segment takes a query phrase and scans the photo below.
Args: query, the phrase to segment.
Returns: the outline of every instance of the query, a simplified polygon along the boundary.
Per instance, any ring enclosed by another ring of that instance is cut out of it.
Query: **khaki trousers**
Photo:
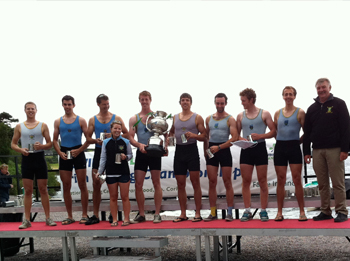
[[[331,178],[334,193],[335,205],[335,209],[336,213],[340,213],[348,215],[346,203],[345,178],[345,172],[344,161],[340,161],[340,148],[333,148],[329,149],[313,149],[313,167],[316,174],[320,193],[321,201],[321,210],[324,214],[329,215],[333,214],[330,208],[330,199],[331,195],[329,177]]]

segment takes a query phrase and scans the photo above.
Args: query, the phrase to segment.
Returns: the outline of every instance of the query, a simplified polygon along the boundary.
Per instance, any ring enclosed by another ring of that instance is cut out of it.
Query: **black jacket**
[[[0,201],[4,202],[9,200],[9,189],[11,188],[10,184],[12,184],[12,178],[9,177],[0,172]]]
[[[101,156],[100,162],[99,173],[103,173],[104,170],[106,170],[106,175],[130,175],[130,171],[129,166],[127,160],[122,160],[120,164],[115,164],[115,159],[116,153],[123,153],[127,156],[129,161],[132,157],[132,153],[129,140],[124,138],[120,137],[117,139],[109,138],[103,141]]]
[[[306,114],[304,128],[304,134],[303,151],[304,155],[311,155],[310,145],[312,144],[313,149],[335,148],[340,147],[342,152],[349,152],[350,134],[350,119],[348,110],[345,102],[341,99],[335,97],[331,94],[327,101],[322,104],[317,96],[314,103],[309,107]]]

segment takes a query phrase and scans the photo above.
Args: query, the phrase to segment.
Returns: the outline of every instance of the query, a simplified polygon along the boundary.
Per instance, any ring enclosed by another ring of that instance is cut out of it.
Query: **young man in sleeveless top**
[[[152,100],[151,95],[148,91],[144,91],[139,94],[139,101],[141,105],[141,112],[131,117],[129,121],[129,131],[130,143],[137,148],[134,171],[135,183],[135,194],[139,210],[138,214],[130,223],[138,223],[146,221],[144,207],[145,199],[143,191],[143,186],[148,168],[150,169],[152,182],[155,190],[154,195],[155,208],[154,223],[160,223],[161,221],[160,211],[162,199],[162,190],[160,182],[161,161],[161,157],[153,157],[147,156],[147,152],[145,149],[149,139],[153,134],[147,130],[146,126],[145,126],[148,113],[152,112],[150,105]],[[137,142],[135,139],[135,134],[137,134]]]
[[[24,208],[25,216],[22,224],[18,227],[21,229],[31,227],[30,219],[30,215],[32,203],[33,183],[34,175],[36,178],[46,218],[46,225],[52,226],[56,226],[56,224],[50,217],[50,207],[47,186],[48,175],[46,161],[45,162],[44,150],[51,149],[52,145],[48,127],[45,123],[37,121],[36,118],[37,109],[35,103],[31,102],[27,102],[24,107],[27,118],[25,122],[19,124],[15,127],[14,134],[11,145],[12,149],[22,154],[22,163],[21,167],[23,184],[25,192],[24,199]],[[21,148],[17,145],[20,138],[21,140]],[[34,148],[34,150],[29,151],[30,146]],[[44,146],[43,139],[47,142]]]
[[[128,138],[128,132],[121,117],[109,112],[109,97],[101,93],[96,99],[97,105],[100,110],[98,114],[90,118],[88,126],[88,132],[87,141],[91,144],[95,144],[95,150],[94,154],[92,170],[93,192],[93,211],[94,215],[89,218],[85,225],[90,225],[99,223],[99,210],[101,199],[101,184],[99,179],[96,175],[98,171],[101,154],[101,147],[103,142],[100,138],[100,134],[104,132],[104,139],[111,138],[111,131],[110,127],[112,122],[116,121],[120,121],[122,123],[121,128],[125,138]],[[91,138],[93,133],[95,133],[95,139]]]
[[[276,143],[274,153],[274,163],[277,176],[277,192],[278,212],[275,221],[283,221],[284,218],[282,212],[285,190],[286,177],[288,162],[291,170],[293,182],[295,186],[295,192],[300,210],[300,214],[299,221],[307,221],[307,217],[305,216],[304,205],[304,198],[301,178],[302,164],[302,155],[300,145],[300,129],[304,127],[305,116],[305,112],[301,109],[294,106],[294,102],[297,93],[294,87],[288,86],[283,89],[282,95],[285,102],[285,107],[277,111],[274,116],[274,121],[277,131]]]
[[[85,119],[76,115],[73,111],[75,105],[74,98],[71,96],[67,95],[62,98],[62,105],[66,114],[54,121],[54,129],[53,144],[56,151],[60,157],[59,162],[60,177],[63,185],[63,194],[68,216],[65,220],[62,221],[62,225],[67,225],[75,222],[72,212],[72,199],[70,190],[71,188],[72,173],[73,165],[76,172],[79,188],[81,193],[82,215],[80,222],[80,224],[85,224],[88,220],[87,212],[88,200],[88,192],[86,182],[86,160],[84,151],[88,146],[88,142],[85,142],[82,146],[81,139],[83,133],[87,138],[87,124]],[[61,138],[61,148],[58,142],[59,135]],[[69,159],[67,156],[70,152],[72,159]]]
[[[197,222],[203,220],[200,214],[201,206],[201,199],[202,195],[200,183],[200,161],[197,144],[197,141],[205,141],[206,137],[206,132],[203,119],[201,116],[191,111],[192,99],[191,95],[187,93],[183,93],[180,97],[180,104],[182,108],[182,112],[174,116],[173,123],[169,136],[176,136],[176,144],[174,160],[174,173],[177,181],[178,189],[178,198],[181,211],[181,215],[174,220],[174,222],[179,222],[187,220],[186,211],[186,202],[187,200],[186,185],[187,172],[189,172],[194,192],[194,197],[196,208],[195,216],[192,221]],[[183,141],[181,136],[187,141]]]
[[[217,180],[219,165],[221,166],[222,176],[226,190],[226,196],[228,211],[226,218],[226,221],[232,221],[233,219],[232,213],[233,205],[233,199],[234,195],[231,178],[232,178],[232,157],[230,149],[232,145],[231,142],[238,140],[238,135],[236,122],[234,118],[225,111],[225,107],[227,104],[227,96],[223,93],[218,93],[214,99],[217,111],[212,115],[208,116],[206,119],[206,127],[207,137],[204,143],[204,148],[206,159],[207,170],[209,182],[209,197],[211,213],[204,221],[209,221],[217,219],[216,208],[217,191],[216,190]],[[209,158],[207,151],[208,147],[215,157]],[[231,139],[228,138],[231,134]]]
[[[255,90],[247,88],[240,93],[241,98],[241,102],[245,110],[237,116],[237,128],[239,133],[243,132],[243,137],[240,137],[240,140],[247,140],[247,137],[251,137],[252,140],[258,142],[256,146],[241,151],[240,160],[240,164],[242,179],[242,192],[245,208],[246,208],[240,221],[247,221],[252,219],[252,214],[250,210],[251,200],[251,195],[250,188],[254,166],[256,166],[257,175],[260,188],[261,211],[260,214],[261,221],[268,221],[269,219],[266,210],[268,202],[268,187],[267,180],[268,158],[266,147],[265,139],[274,137],[276,132],[274,123],[270,114],[268,111],[255,107],[256,95]],[[266,127],[270,128],[270,132],[266,133]]]

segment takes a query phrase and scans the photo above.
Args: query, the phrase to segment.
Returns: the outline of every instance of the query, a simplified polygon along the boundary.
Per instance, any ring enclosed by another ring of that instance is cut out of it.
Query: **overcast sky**
[[[181,110],[178,100],[182,92],[189,92],[193,97],[192,110],[205,117],[215,112],[214,97],[218,92],[225,92],[229,98],[226,111],[235,116],[242,110],[239,92],[245,88],[253,88],[257,93],[256,105],[273,113],[284,105],[281,93],[286,84],[294,86],[298,92],[295,104],[306,110],[316,96],[315,81],[322,76],[331,79],[333,93],[350,104],[349,87],[350,36],[349,31],[350,17],[348,13],[350,3],[342,1],[277,2],[273,1],[248,2],[224,1],[159,2],[155,1],[131,2],[2,2],[0,4],[0,79],[1,93],[0,112],[5,111],[21,121],[25,120],[23,105],[28,101],[34,101],[38,107],[37,119],[48,124],[52,137],[54,120],[62,115],[61,98],[68,93],[76,98],[75,113],[87,119],[99,112],[95,100],[98,94],[103,93],[110,97],[111,111],[121,116],[127,124],[132,115],[140,111],[137,94],[144,90],[151,91],[153,98],[151,108],[174,114]]]

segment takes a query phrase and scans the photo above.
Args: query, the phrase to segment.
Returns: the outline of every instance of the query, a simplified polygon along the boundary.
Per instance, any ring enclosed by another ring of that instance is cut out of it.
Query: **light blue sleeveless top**
[[[266,130],[266,125],[262,119],[262,114],[263,110],[259,108],[259,112],[257,116],[253,119],[251,119],[247,118],[245,111],[243,113],[242,126],[243,134],[243,138],[246,138],[253,133],[260,134],[265,134]],[[261,139],[256,142],[261,142],[265,141],[265,139]]]
[[[30,129],[23,123],[20,124],[21,128],[21,147],[24,148],[28,148],[28,144],[33,144],[37,142],[39,142],[42,144],[43,144],[42,125],[44,123],[40,122],[39,122],[36,127]],[[44,150],[34,150],[34,153],[40,152]]]
[[[148,131],[145,124],[141,121],[140,121],[137,126],[137,133],[136,131],[138,142],[146,145],[148,144],[148,140],[153,134],[152,132]],[[140,119],[140,118],[139,114],[136,114],[137,120],[138,122]]]
[[[100,137],[100,133],[109,133],[111,132],[110,127],[111,123],[115,120],[115,115],[114,113],[111,119],[108,123],[103,124],[97,119],[96,115],[94,116],[95,122],[95,134],[96,138],[98,138]],[[96,143],[95,146],[101,148],[101,145],[100,145]]]
[[[209,121],[209,125],[210,133],[209,142],[218,143],[226,142],[229,138],[230,132],[230,128],[228,122],[228,121],[231,116],[232,115],[229,115],[223,119],[219,120],[215,120],[213,117],[213,115],[212,114]]]
[[[81,145],[81,141],[82,131],[81,127],[79,123],[79,116],[77,116],[74,122],[70,124],[66,124],[63,120],[63,117],[61,117],[60,122],[60,127],[59,125],[61,140],[61,146],[70,148],[76,146]]]
[[[300,136],[299,134],[300,132],[301,125],[297,118],[300,108],[297,108],[294,113],[290,116],[286,118],[283,114],[283,109],[280,110],[277,126],[277,135],[276,140],[287,141],[295,140],[299,140]]]

